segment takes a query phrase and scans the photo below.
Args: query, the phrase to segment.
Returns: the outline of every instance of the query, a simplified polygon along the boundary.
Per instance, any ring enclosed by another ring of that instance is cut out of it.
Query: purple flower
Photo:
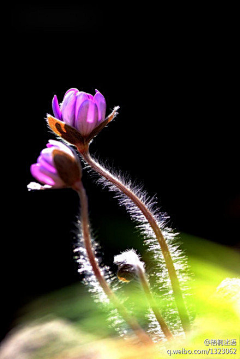
[[[30,169],[32,176],[36,178],[39,182],[45,185],[55,188],[72,187],[76,183],[81,180],[81,169],[79,161],[71,149],[62,143],[54,140],[50,140],[46,148],[42,150],[36,164],[31,165]],[[44,188],[36,184],[32,183],[27,187],[30,189]]]
[[[106,108],[106,102],[104,96],[100,92],[96,90],[96,94],[94,96],[90,94],[82,92],[77,89],[73,88],[67,91],[64,96],[63,101],[60,106],[56,94],[54,97],[52,103],[53,112],[55,117],[56,118],[73,127],[78,130],[83,137],[88,135],[98,126],[105,120]]]

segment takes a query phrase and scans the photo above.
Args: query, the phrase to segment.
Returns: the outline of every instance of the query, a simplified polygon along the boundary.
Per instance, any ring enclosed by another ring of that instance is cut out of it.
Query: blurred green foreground
[[[189,358],[240,358],[240,254],[232,249],[186,234],[181,234],[180,240],[188,258],[193,277],[192,282],[195,317],[192,330],[186,339],[177,339],[172,344],[165,343],[159,345],[159,354],[153,353],[137,345],[132,346],[127,342],[117,338],[116,332],[109,326],[106,313],[96,304],[84,285],[80,283],[60,290],[39,298],[21,310],[14,330],[10,333],[2,344],[0,359],[33,359],[46,358],[50,359],[111,358],[115,359],[126,358]]]

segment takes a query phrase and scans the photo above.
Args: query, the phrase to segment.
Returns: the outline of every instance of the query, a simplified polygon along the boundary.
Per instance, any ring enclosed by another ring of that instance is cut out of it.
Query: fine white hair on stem
[[[124,206],[132,219],[143,236],[145,245],[151,256],[152,267],[149,277],[152,288],[159,300],[161,310],[166,320],[174,335],[182,333],[181,322],[178,315],[170,278],[162,252],[155,234],[152,227],[139,207],[113,183],[101,176],[97,178],[97,183],[114,193],[114,197],[117,198],[120,206]],[[172,258],[184,299],[186,302],[188,289],[187,283],[189,278],[189,274],[187,260],[179,246],[176,240],[177,235],[169,226],[169,218],[166,214],[161,212],[158,207],[158,202],[156,196],[149,197],[142,186],[137,185],[121,173],[116,173],[116,171],[110,171],[100,163],[100,167],[104,168],[104,172],[112,176],[116,178],[116,182],[121,182],[126,189],[134,194],[151,214],[152,217],[158,225],[168,246],[170,254]],[[86,166],[87,169],[92,172],[90,166]]]
[[[149,321],[149,325],[148,332],[151,336],[152,340],[157,343],[157,342],[162,341],[166,339],[155,316],[152,310],[153,309],[149,309],[147,315]]]
[[[95,301],[99,303],[105,304],[109,304],[109,300],[99,283],[99,282],[94,274],[93,270],[88,258],[83,242],[82,234],[78,232],[75,237],[76,239],[76,244],[74,250],[75,255],[78,266],[78,272],[84,275],[83,284],[87,285],[88,289],[93,295]],[[102,272],[109,286],[113,288],[116,287],[116,280],[114,284],[114,277],[111,272],[109,267],[103,264],[99,258],[99,247],[96,241],[92,239],[92,247],[95,253],[95,257]],[[81,225],[79,220],[77,222],[79,229]]]
[[[113,307],[108,297],[103,290],[93,271],[93,269],[89,261],[86,250],[84,246],[83,239],[81,231],[81,222],[77,220],[76,224],[74,253],[75,253],[75,259],[78,264],[78,272],[83,275],[83,282],[86,286],[88,290],[91,294],[95,302],[103,308],[107,314],[107,319],[110,327],[111,327],[122,337],[126,338],[126,335],[129,334],[129,327],[123,318],[119,314],[117,309]],[[118,294],[118,296],[122,303],[124,302],[124,299],[120,297],[118,292],[120,287],[121,286],[117,280],[115,275],[111,272],[110,268],[102,263],[100,252],[100,247],[96,241],[91,237],[92,247],[95,254],[95,258],[102,273],[107,283],[113,292]]]

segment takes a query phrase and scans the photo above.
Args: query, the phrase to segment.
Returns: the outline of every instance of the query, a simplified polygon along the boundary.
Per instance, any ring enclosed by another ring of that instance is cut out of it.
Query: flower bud
[[[119,280],[126,282],[130,282],[130,281],[138,276],[139,267],[142,271],[145,271],[143,262],[141,262],[139,257],[135,251],[133,250],[128,250],[114,257],[114,263],[118,265],[118,270],[117,275]]]
[[[90,94],[83,92],[77,90],[73,88],[66,92],[62,103],[59,107],[57,96],[54,96],[52,104],[54,115],[56,118],[73,127],[79,131],[82,136],[86,136],[90,134],[93,130],[96,127],[105,119],[106,107],[106,102],[104,96],[100,92],[96,90],[96,94],[94,96]]]
[[[80,162],[77,157],[70,148],[58,141],[50,140],[46,148],[42,150],[40,155],[38,158],[37,163],[32,165],[30,169],[31,173],[39,182],[43,184],[47,187],[57,188],[70,187],[76,187],[81,180],[81,167]],[[44,188],[34,185],[36,184],[32,183],[28,187],[29,189]]]
[[[55,117],[48,115],[48,123],[50,127],[56,134],[61,136],[67,141],[75,145],[79,148],[81,148],[83,144],[87,144],[113,119],[116,114],[118,107],[114,108],[113,112],[105,119],[106,109],[106,102],[104,97],[97,89],[94,96],[90,94],[77,90],[79,89],[71,88],[65,94],[62,102],[60,106],[56,94],[54,97],[52,103],[53,112]]]
[[[118,279],[121,281],[125,282],[129,282],[136,277],[136,269],[133,265],[127,264],[119,264],[117,274]]]

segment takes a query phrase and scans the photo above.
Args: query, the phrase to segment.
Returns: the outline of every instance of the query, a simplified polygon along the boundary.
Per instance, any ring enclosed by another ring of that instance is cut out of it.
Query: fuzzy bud
[[[138,274],[139,268],[143,271],[145,272],[144,265],[144,263],[140,261],[140,259],[136,252],[133,250],[128,250],[114,257],[114,263],[118,266],[118,270],[117,275],[119,280],[126,282],[130,282],[132,279],[136,278]]]

